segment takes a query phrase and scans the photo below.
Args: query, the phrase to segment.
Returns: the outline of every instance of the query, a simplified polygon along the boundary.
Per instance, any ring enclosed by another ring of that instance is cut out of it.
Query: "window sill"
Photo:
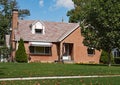
[[[34,55],[39,56],[37,55],[42,56],[51,56],[53,54],[44,54],[34,53],[30,53],[30,55]]]
[[[88,56],[92,57],[96,54],[88,54]]]

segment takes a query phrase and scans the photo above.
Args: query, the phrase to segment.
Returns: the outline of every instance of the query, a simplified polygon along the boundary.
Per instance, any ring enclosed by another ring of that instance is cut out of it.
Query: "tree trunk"
[[[111,50],[109,50],[108,53],[108,65],[110,68],[111,64]]]

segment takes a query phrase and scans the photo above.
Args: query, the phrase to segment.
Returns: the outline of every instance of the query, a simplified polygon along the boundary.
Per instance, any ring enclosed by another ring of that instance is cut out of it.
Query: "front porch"
[[[62,58],[61,58],[63,62],[73,62],[74,58],[73,57],[73,43],[63,43],[62,46]]]

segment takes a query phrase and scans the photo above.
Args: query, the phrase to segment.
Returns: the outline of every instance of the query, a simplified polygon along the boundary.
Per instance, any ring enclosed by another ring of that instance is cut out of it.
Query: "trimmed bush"
[[[16,62],[24,63],[28,61],[27,55],[25,50],[24,43],[23,39],[20,39],[19,46],[18,45],[18,50],[16,51],[15,58]]]

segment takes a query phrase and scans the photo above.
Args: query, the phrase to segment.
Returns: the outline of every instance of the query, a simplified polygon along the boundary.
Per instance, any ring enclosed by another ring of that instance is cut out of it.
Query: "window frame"
[[[30,54],[43,55],[50,55],[48,56],[52,55],[52,48],[51,47],[41,46],[31,46],[29,47],[30,53]],[[40,48],[43,49],[43,51],[42,49],[40,53],[37,49],[37,48],[40,49]],[[32,49],[31,50],[31,48],[32,48]],[[37,51],[38,51],[38,52],[37,53]]]
[[[95,55],[95,49],[93,48],[87,48],[87,52],[88,56],[92,56]]]
[[[120,51],[114,51],[114,58],[120,58]]]
[[[43,34],[43,29],[41,29],[35,28],[35,34]],[[40,31],[39,32],[39,30],[40,30]]]

